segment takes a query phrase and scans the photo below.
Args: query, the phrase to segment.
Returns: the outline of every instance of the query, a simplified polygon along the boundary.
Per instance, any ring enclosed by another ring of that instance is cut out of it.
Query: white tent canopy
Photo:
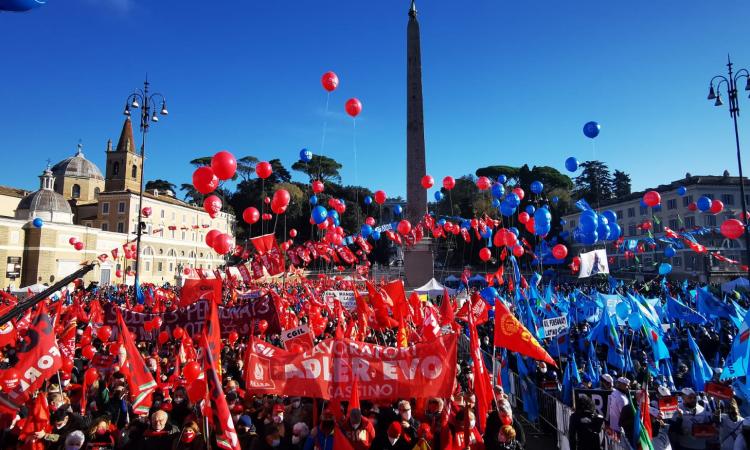
[[[426,294],[432,297],[438,296],[444,294],[444,289],[446,289],[450,295],[454,295],[456,291],[455,289],[448,288],[438,282],[435,278],[431,278],[426,284],[413,290],[419,294]]]

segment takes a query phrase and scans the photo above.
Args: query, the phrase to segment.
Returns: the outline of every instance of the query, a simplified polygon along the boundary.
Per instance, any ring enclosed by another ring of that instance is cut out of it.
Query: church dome
[[[104,180],[102,173],[96,165],[90,161],[86,159],[82,151],[82,145],[79,144],[76,154],[54,165],[51,170],[56,179],[61,179],[68,177],[76,177],[90,179]]]
[[[63,223],[72,223],[73,214],[70,205],[63,195],[56,192],[52,189],[54,182],[54,176],[49,166],[40,177],[41,183],[40,189],[24,197],[17,206],[15,215],[16,219],[28,220],[32,220],[37,217],[41,218],[45,221]]]

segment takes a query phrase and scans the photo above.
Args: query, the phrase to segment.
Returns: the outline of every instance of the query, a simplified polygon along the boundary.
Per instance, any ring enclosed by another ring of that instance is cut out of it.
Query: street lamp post
[[[165,97],[159,93],[149,93],[149,83],[146,77],[143,89],[138,88],[127,97],[124,113],[127,117],[131,115],[131,108],[136,109],[141,109],[140,120],[140,128],[142,139],[140,154],[141,160],[140,181],[138,215],[136,245],[135,275],[136,285],[140,282],[139,274],[140,264],[140,250],[143,227],[142,218],[142,207],[144,184],[145,156],[146,136],[152,122],[157,123],[159,119],[154,104],[161,99],[161,109],[159,113],[163,116],[168,115]]]
[[[728,76],[716,75],[711,79],[708,100],[714,100],[714,106],[722,106],[723,104],[721,97],[721,85],[725,83],[727,92],[727,97],[729,101],[729,111],[733,121],[736,146],[738,168],[741,199],[742,212],[741,216],[744,227],[744,235],[746,255],[746,263],[748,267],[748,274],[750,277],[750,235],[748,228],[747,208],[741,159],[740,145],[737,120],[740,112],[738,98],[737,82],[744,77],[746,81],[745,91],[750,91],[750,72],[746,69],[741,69],[734,73],[732,67],[733,65],[728,55]]]

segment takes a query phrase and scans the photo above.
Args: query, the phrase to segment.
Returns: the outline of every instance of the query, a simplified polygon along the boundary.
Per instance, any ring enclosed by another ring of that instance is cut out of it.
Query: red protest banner
[[[734,394],[733,388],[730,386],[715,382],[709,382],[705,384],[705,393],[719,399],[730,400],[733,398]]]
[[[314,345],[312,333],[307,325],[301,325],[299,327],[287,330],[283,330],[281,333],[281,339],[286,350],[293,351],[297,345],[304,351],[307,351],[312,349]]]
[[[668,397],[663,397],[658,400],[658,406],[661,413],[664,419],[670,419],[677,413],[678,407],[678,400],[676,396],[666,396]]]
[[[692,436],[698,438],[708,438],[712,437],[717,436],[718,433],[716,427],[712,424],[709,423],[705,424],[693,423],[692,428]]]
[[[175,327],[182,327],[189,336],[199,335],[205,325],[206,319],[210,311],[208,300],[201,300],[186,308],[179,309],[161,314],[138,313],[128,309],[121,309],[126,326],[131,330],[136,340],[154,340],[160,331],[166,331],[171,334]],[[237,307],[218,307],[218,313],[221,326],[221,337],[226,339],[233,330],[240,335],[247,335],[251,334],[259,321],[264,320],[268,322],[267,334],[275,334],[281,331],[277,310],[270,296],[264,296]],[[104,305],[105,316],[103,324],[113,326],[113,330],[116,334],[117,317],[116,312],[119,308],[113,304],[108,303]],[[162,318],[162,325],[160,329],[149,332],[145,330],[143,325],[157,316]]]
[[[456,374],[456,334],[448,334],[430,343],[401,348],[380,346],[346,339],[328,339],[318,344],[311,350],[301,353],[293,353],[273,346],[265,342],[253,340],[247,349],[245,368],[246,391],[256,394],[270,394],[312,397],[344,401],[350,398],[354,378],[356,378],[360,399],[381,399],[447,397],[451,395]]]

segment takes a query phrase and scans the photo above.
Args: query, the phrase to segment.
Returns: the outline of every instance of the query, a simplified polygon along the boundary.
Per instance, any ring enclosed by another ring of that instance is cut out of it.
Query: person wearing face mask
[[[96,419],[93,426],[89,430],[86,437],[88,446],[92,450],[111,450],[114,448],[115,440],[111,425],[107,417]]]
[[[303,450],[333,450],[334,419],[333,414],[327,409],[321,413],[320,424],[313,429],[307,439]]]
[[[260,450],[289,450],[289,445],[283,441],[283,424],[279,423],[270,423],[265,428],[266,435],[260,442]]]
[[[150,425],[148,429],[144,431],[140,438],[132,442],[133,448],[145,450],[164,450],[170,448],[179,431],[177,427],[168,421],[168,414],[162,410],[157,410],[151,416],[149,421]]]
[[[206,444],[200,431],[199,425],[194,421],[188,421],[183,428],[177,439],[174,440],[172,450],[200,450],[206,448]]]
[[[483,438],[476,427],[476,419],[473,412],[465,409],[460,409],[447,427],[444,427],[441,439],[441,445],[445,448],[465,448],[469,447],[472,450],[484,450],[485,446]]]
[[[670,431],[676,433],[679,446],[682,449],[702,450],[706,448],[706,439],[703,437],[698,437],[693,434],[693,426],[696,424],[705,424],[711,422],[711,415],[704,407],[697,402],[697,396],[694,390],[690,388],[685,388],[681,390],[682,402],[682,408],[678,408],[677,415],[673,425],[670,427]]]
[[[48,433],[44,431],[39,431],[35,433],[35,438],[44,440],[47,444],[47,449],[60,450],[64,448],[65,438],[74,431],[82,431],[90,426],[90,421],[60,407],[51,415],[52,431]]]
[[[309,428],[307,424],[303,422],[296,422],[292,427],[292,432],[290,442],[290,450],[302,450],[306,442],[307,438],[309,434]]]
[[[398,404],[398,408],[399,420],[402,428],[403,438],[407,443],[413,445],[416,443],[417,431],[420,423],[413,416],[410,402],[406,400],[401,400]]]
[[[432,435],[432,439],[429,443],[432,449],[440,449],[440,435],[442,430],[444,407],[444,402],[442,398],[430,398],[428,401],[422,424],[429,426]]]
[[[603,427],[604,419],[597,411],[592,400],[587,395],[580,395],[576,400],[575,407],[575,411],[569,418],[568,437],[570,450],[601,450],[601,442],[600,433]]]
[[[349,441],[354,450],[368,450],[371,446],[376,435],[374,427],[367,418],[363,417],[359,408],[352,408],[350,412],[347,420],[345,420],[341,427],[342,432]]]
[[[615,389],[609,397],[608,408],[609,427],[615,435],[619,436],[623,430],[620,421],[620,417],[624,408],[630,404],[628,389],[629,389],[630,382],[627,378],[621,377],[616,380]]]
[[[292,397],[288,405],[286,406],[284,414],[284,422],[287,428],[288,429],[297,423],[302,422],[308,425],[308,427],[312,425],[312,405],[303,403],[301,397]]]
[[[248,450],[255,447],[258,437],[257,433],[250,416],[246,415],[242,415],[235,424],[235,428],[237,433],[241,449]]]
[[[403,431],[401,422],[397,421],[393,421],[389,426],[385,435],[380,437],[374,441],[371,450],[411,450],[415,444],[410,444],[406,442],[403,436]]]
[[[80,450],[83,446],[85,442],[85,437],[82,431],[76,430],[69,434],[65,439],[64,443],[63,450]]]
[[[181,386],[174,389],[172,396],[172,408],[170,412],[170,419],[174,425],[180,426],[184,423],[186,418],[192,411],[192,405],[188,397],[186,389]]]

